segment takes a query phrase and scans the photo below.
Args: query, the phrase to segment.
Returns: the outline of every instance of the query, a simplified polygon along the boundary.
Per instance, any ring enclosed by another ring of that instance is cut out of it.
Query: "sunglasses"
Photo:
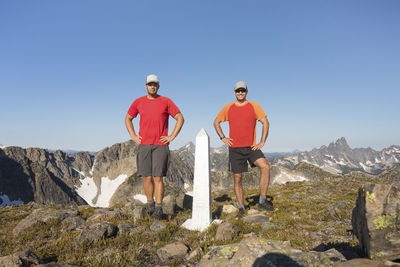
[[[239,92],[243,93],[247,92],[247,89],[241,88],[239,88],[235,90],[235,93],[241,93]]]

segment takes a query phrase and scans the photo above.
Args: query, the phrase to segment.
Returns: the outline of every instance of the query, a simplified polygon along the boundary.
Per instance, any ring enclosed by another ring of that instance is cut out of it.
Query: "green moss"
[[[376,229],[381,230],[379,229],[384,229],[389,227],[393,228],[396,221],[396,214],[391,214],[393,215],[387,215],[377,216],[373,221],[373,223]]]
[[[372,259],[373,259],[377,258],[382,257],[383,253],[382,255],[382,252],[377,252],[373,254],[369,257]]]
[[[374,202],[376,197],[375,198],[375,194],[373,192],[371,193],[367,191],[366,194],[366,199],[370,202]]]

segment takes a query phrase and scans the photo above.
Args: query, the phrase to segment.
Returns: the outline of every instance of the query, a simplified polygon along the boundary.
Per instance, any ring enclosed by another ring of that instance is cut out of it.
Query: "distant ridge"
[[[310,151],[300,152],[295,155],[275,158],[271,163],[288,168],[293,168],[297,163],[304,162],[315,165],[326,171],[336,174],[344,174],[353,171],[359,171],[371,174],[375,174],[400,164],[400,146],[393,145],[380,151],[377,151],[369,147],[367,148],[350,148],[344,136],[335,142],[331,142],[328,146],[323,145],[319,148],[315,148]]]

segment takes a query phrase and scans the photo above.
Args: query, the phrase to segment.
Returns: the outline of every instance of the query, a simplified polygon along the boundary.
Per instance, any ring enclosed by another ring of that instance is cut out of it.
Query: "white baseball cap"
[[[153,82],[158,84],[159,83],[159,79],[157,75],[153,74],[151,74],[147,76],[146,80],[146,84]]]
[[[247,91],[247,86],[245,82],[241,81],[237,81],[239,82],[235,83],[234,90],[241,88],[246,89]]]

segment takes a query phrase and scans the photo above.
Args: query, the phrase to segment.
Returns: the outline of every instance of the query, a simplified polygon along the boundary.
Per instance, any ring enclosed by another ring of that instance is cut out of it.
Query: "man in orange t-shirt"
[[[214,122],[214,126],[220,138],[225,144],[229,146],[229,169],[234,175],[234,189],[239,206],[239,211],[237,218],[243,217],[245,210],[243,198],[242,173],[248,171],[248,163],[253,167],[257,166],[260,170],[260,196],[258,209],[265,211],[274,211],[272,200],[267,200],[266,197],[269,181],[270,171],[270,166],[263,153],[260,149],[264,146],[268,135],[269,125],[266,114],[258,103],[246,99],[248,91],[247,86],[245,82],[239,81],[234,85],[234,92],[236,97],[236,101],[228,104],[219,112]],[[257,145],[256,140],[256,124],[259,120],[263,126],[261,141]],[[229,121],[229,137],[225,137],[221,127],[220,122]]]

